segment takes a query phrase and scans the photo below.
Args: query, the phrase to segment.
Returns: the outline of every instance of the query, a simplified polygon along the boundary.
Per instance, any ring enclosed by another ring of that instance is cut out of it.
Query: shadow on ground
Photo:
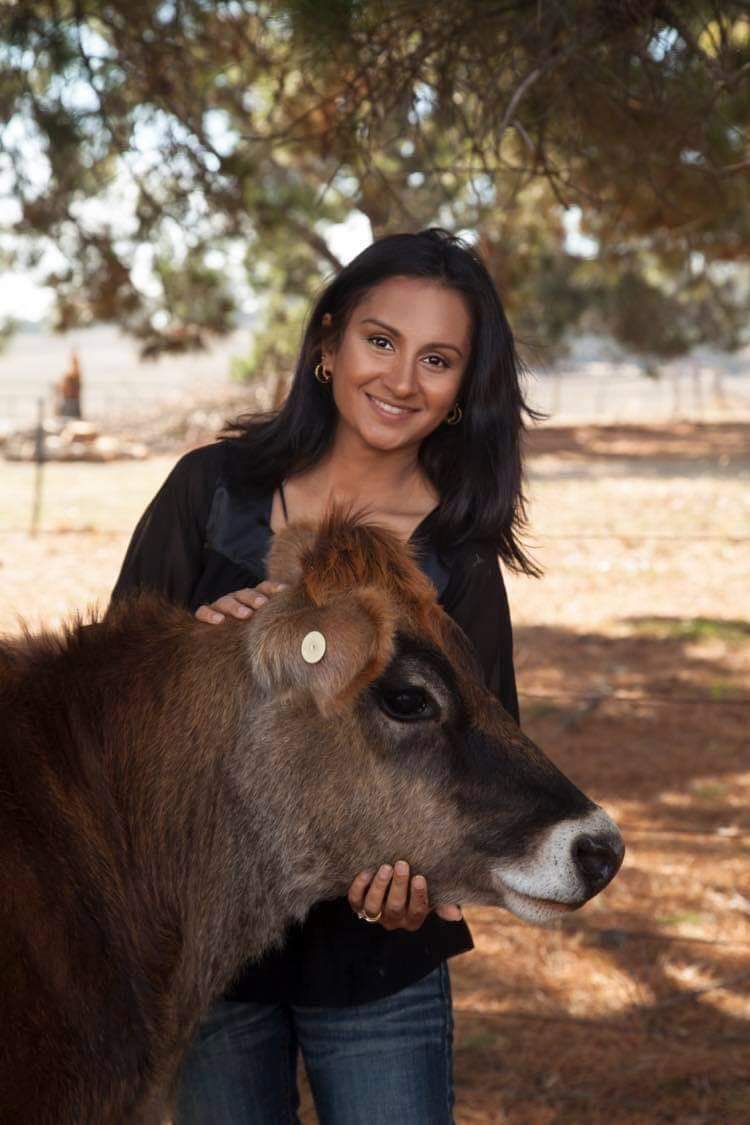
[[[566,461],[574,460],[588,461],[627,458],[635,471],[638,461],[715,462],[722,465],[737,464],[750,461],[750,422],[709,423],[684,421],[669,426],[619,425],[542,426],[529,431],[526,440],[526,452],[532,458],[551,455]]]
[[[549,929],[529,928],[501,911],[467,910],[478,949],[452,963],[456,1012],[457,1121],[463,1123],[622,1125],[677,1121],[693,1125],[750,1120],[750,1085],[744,1064],[750,1045],[750,842],[748,732],[750,713],[748,623],[646,618],[629,620],[630,635],[616,637],[537,627],[518,630],[523,727],[578,784],[617,815],[629,847],[622,873],[601,897]]]
[[[651,809],[661,793],[685,788],[708,774],[718,778],[747,767],[747,734],[750,723],[750,623],[660,617],[629,618],[622,624],[630,633],[623,637],[544,626],[522,627],[515,632],[516,663],[523,728],[572,776],[602,799],[646,799]],[[690,814],[694,825],[713,805],[723,816],[725,792],[700,790]],[[670,817],[669,804],[660,807],[659,817]]]

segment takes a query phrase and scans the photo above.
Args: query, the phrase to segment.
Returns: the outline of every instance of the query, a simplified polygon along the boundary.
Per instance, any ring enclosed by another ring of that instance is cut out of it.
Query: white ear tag
[[[326,641],[324,635],[318,631],[314,630],[306,634],[301,645],[301,650],[302,656],[306,663],[311,664],[315,664],[321,660],[326,650]]]

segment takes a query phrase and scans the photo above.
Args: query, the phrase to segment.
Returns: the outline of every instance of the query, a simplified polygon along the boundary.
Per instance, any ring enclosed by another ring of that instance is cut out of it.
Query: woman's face
[[[338,348],[322,350],[323,367],[332,373],[332,392],[340,417],[339,424],[348,426],[371,448],[387,450],[418,444],[442,422],[456,402],[462,378],[469,360],[472,328],[470,313],[461,294],[431,281],[408,277],[393,277],[379,284],[355,307]]]

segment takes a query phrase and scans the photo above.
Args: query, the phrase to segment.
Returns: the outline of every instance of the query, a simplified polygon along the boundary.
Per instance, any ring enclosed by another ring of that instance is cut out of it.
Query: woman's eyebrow
[[[360,319],[359,323],[362,324],[368,322],[381,326],[398,338],[402,338],[402,333],[396,328],[376,318],[369,317]],[[462,351],[456,346],[452,344],[443,342],[433,341],[423,345],[426,347],[440,347],[446,349],[454,350],[460,357],[464,357]]]

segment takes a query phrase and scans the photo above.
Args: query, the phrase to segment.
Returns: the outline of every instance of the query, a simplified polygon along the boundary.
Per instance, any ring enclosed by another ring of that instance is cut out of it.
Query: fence
[[[34,424],[38,398],[43,397],[51,410],[53,385],[68,365],[71,349],[75,347],[80,356],[83,379],[83,405],[86,416],[107,425],[131,423],[159,411],[169,411],[191,398],[226,395],[231,386],[229,372],[232,358],[246,356],[250,346],[250,331],[238,331],[216,343],[210,351],[161,358],[157,363],[138,360],[136,343],[106,325],[60,337],[20,333],[0,357],[0,431]],[[677,417],[693,419],[750,418],[750,348],[731,356],[705,353],[663,365],[660,379],[647,378],[636,363],[606,359],[604,342],[582,338],[573,356],[553,369],[535,366],[527,388],[531,404],[549,415],[550,423],[585,422],[597,423],[667,421]]]

